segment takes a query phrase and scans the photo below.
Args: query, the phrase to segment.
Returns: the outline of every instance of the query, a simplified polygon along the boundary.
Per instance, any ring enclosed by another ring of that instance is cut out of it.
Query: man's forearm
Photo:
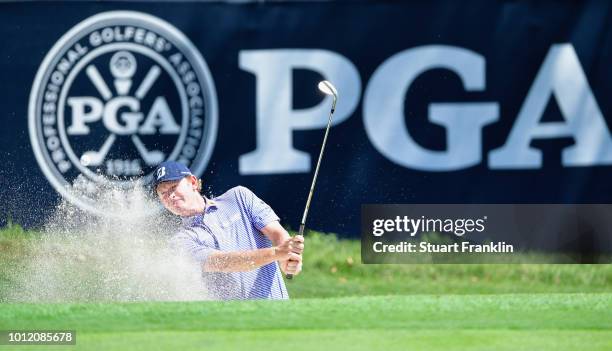
[[[269,248],[265,248],[252,250],[224,252],[221,251],[211,254],[202,266],[205,272],[240,272],[249,271],[276,261],[277,259],[276,250],[273,246]]]
[[[290,236],[286,230],[282,227],[278,221],[273,221],[266,225],[261,231],[272,243],[272,245],[277,246],[286,241]]]

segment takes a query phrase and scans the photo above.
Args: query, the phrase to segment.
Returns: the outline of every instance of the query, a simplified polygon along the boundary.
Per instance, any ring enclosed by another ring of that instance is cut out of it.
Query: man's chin
[[[180,216],[186,216],[186,211],[184,209],[178,208],[169,208],[169,211],[175,215]]]

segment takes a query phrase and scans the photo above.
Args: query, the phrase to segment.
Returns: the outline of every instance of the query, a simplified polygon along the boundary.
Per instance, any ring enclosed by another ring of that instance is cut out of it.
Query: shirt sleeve
[[[279,218],[269,205],[255,195],[252,191],[247,188],[239,185],[235,190],[239,199],[241,202],[248,217],[257,230],[260,230],[273,221],[279,221]]]
[[[198,228],[183,228],[173,235],[170,240],[170,245],[180,254],[188,255],[194,260],[203,263],[208,260],[209,256],[214,253],[219,251],[199,239],[195,231]]]

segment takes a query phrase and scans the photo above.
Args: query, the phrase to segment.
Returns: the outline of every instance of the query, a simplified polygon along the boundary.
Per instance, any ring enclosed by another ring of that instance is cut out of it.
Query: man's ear
[[[197,190],[198,190],[198,179],[194,175],[190,175],[189,178],[189,180],[192,186],[192,189]]]

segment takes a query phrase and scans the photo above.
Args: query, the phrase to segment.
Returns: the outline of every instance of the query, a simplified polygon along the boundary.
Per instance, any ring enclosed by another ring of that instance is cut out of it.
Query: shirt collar
[[[215,209],[217,208],[217,204],[213,199],[209,199],[205,197],[204,198],[205,202],[205,206],[204,213],[206,213],[210,212],[213,208]]]

